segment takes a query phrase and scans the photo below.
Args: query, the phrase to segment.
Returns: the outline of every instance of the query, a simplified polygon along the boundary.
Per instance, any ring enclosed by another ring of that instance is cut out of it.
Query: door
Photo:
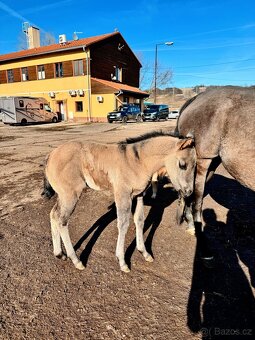
[[[65,101],[58,101],[57,104],[57,112],[59,121],[66,120],[65,114],[66,114],[65,106],[66,106],[64,102]]]

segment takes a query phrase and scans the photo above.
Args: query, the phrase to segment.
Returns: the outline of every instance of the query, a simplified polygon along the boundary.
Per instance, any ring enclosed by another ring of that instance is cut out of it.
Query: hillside
[[[203,87],[195,89],[196,88],[167,88],[163,90],[159,89],[157,89],[157,104],[164,104],[169,105],[170,109],[179,109],[188,99],[193,97],[194,96],[198,93],[203,91],[206,89]],[[150,102],[154,102],[154,96],[152,93],[151,95],[146,101]]]

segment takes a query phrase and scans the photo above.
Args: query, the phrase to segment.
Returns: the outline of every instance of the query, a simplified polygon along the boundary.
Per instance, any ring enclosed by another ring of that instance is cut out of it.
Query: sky
[[[59,34],[66,34],[68,40],[73,40],[73,32],[83,32],[78,34],[79,38],[83,38],[112,32],[116,29],[121,33],[133,52],[137,55],[143,66],[141,88],[150,88],[153,82],[156,44],[157,52],[158,74],[171,70],[172,76],[163,87],[191,87],[199,85],[237,85],[246,86],[255,85],[255,0],[249,0],[148,0],[110,1],[66,0],[48,1],[16,0],[8,1],[0,1],[0,20],[1,24],[0,47],[0,54],[10,53],[20,49],[20,40],[22,36],[22,23],[27,22],[39,28],[42,33],[48,32],[54,36],[57,42]],[[169,41],[174,42],[172,46],[163,45]]]

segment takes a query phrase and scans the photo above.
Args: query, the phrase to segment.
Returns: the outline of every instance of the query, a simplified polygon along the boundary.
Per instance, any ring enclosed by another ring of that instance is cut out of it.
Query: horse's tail
[[[54,196],[55,192],[50,183],[48,179],[47,180],[46,172],[44,175],[43,192],[42,191],[41,195],[44,196],[49,199],[53,196]],[[47,157],[45,161],[45,166],[47,165],[48,157]]]
[[[53,196],[54,196],[55,192],[48,180],[46,176],[44,178],[44,184],[43,193],[42,191],[41,195],[44,196],[49,199]]]

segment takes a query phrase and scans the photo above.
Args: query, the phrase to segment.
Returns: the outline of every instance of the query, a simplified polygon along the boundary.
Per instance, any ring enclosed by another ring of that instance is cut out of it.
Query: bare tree
[[[143,66],[142,67],[140,74],[140,88],[146,89],[151,94],[154,90],[155,70],[155,66],[153,62],[145,61],[143,61],[143,55],[141,54],[137,54],[137,57]],[[157,88],[164,87],[170,83],[173,75],[173,73],[171,69],[166,69],[162,70],[161,66],[159,65],[157,69]]]
[[[42,46],[46,46],[57,43],[56,42],[56,40],[53,34],[49,32],[43,32],[41,35],[40,41],[40,45]],[[25,33],[21,32],[18,36],[18,39],[17,50],[24,50],[28,49],[27,38]]]
[[[18,36],[17,50],[26,50],[28,48],[27,44],[27,40],[26,35],[22,32],[20,32],[20,34]]]
[[[53,44],[57,43],[56,42],[56,40],[53,34],[49,32],[46,32],[42,34],[41,42],[41,46],[47,46]]]

